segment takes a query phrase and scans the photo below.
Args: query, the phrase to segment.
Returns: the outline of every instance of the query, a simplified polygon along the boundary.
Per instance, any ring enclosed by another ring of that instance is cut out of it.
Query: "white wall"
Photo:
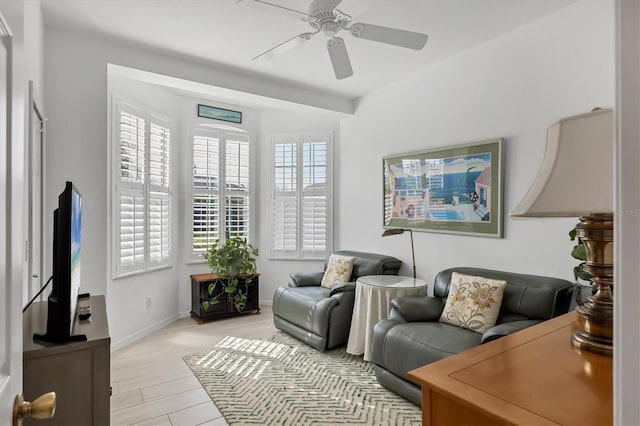
[[[57,204],[57,196],[61,191],[66,180],[74,181],[83,195],[83,278],[82,291],[94,294],[106,294],[113,346],[129,341],[155,328],[181,313],[188,312],[184,293],[189,281],[182,276],[173,283],[167,274],[185,274],[202,271],[199,266],[180,268],[178,272],[157,272],[144,277],[111,282],[111,272],[106,241],[109,241],[108,226],[110,222],[107,171],[108,145],[107,98],[107,67],[109,63],[209,84],[214,83],[232,89],[241,86],[259,95],[269,94],[278,99],[304,103],[322,108],[352,109],[351,103],[347,100],[334,98],[318,92],[284,86],[280,83],[265,81],[240,73],[234,73],[183,58],[174,57],[83,34],[73,33],[45,27],[45,109],[48,113],[47,187],[46,211],[51,212]],[[146,299],[150,293],[163,288],[162,294],[153,295],[151,313],[146,309]],[[176,302],[176,285],[180,285],[180,302],[169,306],[169,298]],[[163,285],[151,283],[157,281],[156,274],[160,274]],[[50,231],[45,246],[51,247]],[[135,286],[125,284],[131,281],[141,282]]]
[[[28,0],[24,2],[24,8],[25,20],[24,24],[25,62],[27,74],[27,79],[33,81],[35,89],[41,98],[41,102],[44,102],[43,96],[44,90],[44,71],[43,67],[44,55],[44,27],[40,0]]]
[[[386,155],[423,150],[505,137],[505,165],[504,210],[510,212],[523,197],[536,176],[544,154],[547,127],[562,117],[591,110],[595,106],[609,107],[614,105],[614,47],[613,2],[587,1],[577,3],[519,29],[378,91],[360,100],[354,117],[343,121],[341,127],[341,144],[337,156],[342,161],[336,176],[338,223],[336,245],[341,248],[364,249],[394,255],[403,260],[402,274],[411,275],[411,257],[409,236],[382,237],[382,175],[381,158]],[[575,262],[570,255],[572,244],[567,235],[578,219],[512,219],[505,217],[505,239],[497,239],[428,233],[414,233],[418,277],[431,281],[440,269],[459,265],[485,267],[572,279],[572,268]]]
[[[112,212],[111,197],[107,197],[106,211],[102,212],[106,220],[106,236],[99,240],[107,245],[106,256],[107,292],[109,322],[113,350],[121,347],[177,319],[177,298],[179,279],[179,269],[175,267],[115,279],[111,279],[112,251],[111,228],[113,217]],[[180,147],[179,133],[180,123],[176,120],[179,110],[177,106],[179,98],[173,93],[159,86],[112,76],[109,72],[108,81],[108,92],[112,104],[116,95],[144,108],[164,116],[172,121],[172,134],[174,138],[174,147]],[[106,186],[110,194],[113,165],[108,161],[107,173],[100,184]],[[175,230],[178,225],[177,210],[174,196],[172,200],[174,213],[171,224]],[[83,241],[91,237],[92,229],[86,226],[83,230]],[[112,159],[111,136],[107,141],[108,150],[106,158]],[[172,250],[175,254],[178,248],[177,239],[172,238]],[[83,271],[83,286],[90,276]],[[176,173],[172,177],[172,185],[177,185]],[[172,166],[176,167],[179,163],[174,156]],[[80,191],[84,182],[78,182]],[[86,252],[83,248],[83,265]],[[108,109],[113,114],[113,104]]]

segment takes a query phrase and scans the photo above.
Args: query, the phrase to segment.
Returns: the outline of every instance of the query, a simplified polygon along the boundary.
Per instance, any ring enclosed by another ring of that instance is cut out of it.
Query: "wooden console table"
[[[570,343],[570,335],[581,327],[577,312],[572,312],[521,331],[409,372],[409,378],[422,385],[422,401],[423,425],[484,425],[507,424],[530,425],[607,425],[613,423],[612,358],[576,349]]]
[[[200,324],[207,320],[236,315],[244,313],[253,312],[260,313],[259,300],[259,274],[252,276],[251,281],[246,287],[247,297],[245,306],[242,311],[237,311],[229,294],[217,304],[210,305],[207,311],[202,306],[202,302],[209,299],[208,289],[208,285],[218,280],[227,280],[224,278],[218,278],[217,273],[205,273],[190,275],[191,281],[192,307],[191,316]],[[245,290],[245,284],[239,284],[238,288]]]
[[[110,420],[110,340],[104,295],[78,300],[78,306],[91,306],[91,319],[80,321],[76,316],[73,330],[74,334],[85,334],[88,340],[60,344],[43,342],[33,339],[33,333],[42,333],[46,331],[47,313],[47,302],[35,302],[24,314],[23,355],[23,387],[25,399],[31,402],[45,392],[55,391],[57,395],[56,410],[53,419],[43,420],[28,418],[24,420],[24,425],[100,425],[109,426]]]

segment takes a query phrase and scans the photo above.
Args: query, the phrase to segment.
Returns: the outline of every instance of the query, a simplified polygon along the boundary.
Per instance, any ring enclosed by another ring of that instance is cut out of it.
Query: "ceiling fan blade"
[[[236,3],[244,2],[245,3],[255,4],[267,7],[272,10],[271,7],[280,9],[280,11],[285,13],[294,18],[299,19],[305,21],[312,21],[315,19],[307,13],[286,7],[273,3],[261,0],[236,0]]]
[[[343,79],[353,75],[353,71],[344,41],[341,37],[333,37],[327,41],[327,48],[334,71],[337,79]]]
[[[357,23],[349,27],[351,34],[356,37],[407,48],[418,50],[422,49],[425,45],[428,39],[426,34],[369,24],[361,23]]]
[[[312,36],[319,32],[315,32],[313,33],[304,33],[291,38],[264,52],[252,58],[253,61],[260,58],[267,59],[272,59],[277,56],[298,46],[306,41],[310,40]]]

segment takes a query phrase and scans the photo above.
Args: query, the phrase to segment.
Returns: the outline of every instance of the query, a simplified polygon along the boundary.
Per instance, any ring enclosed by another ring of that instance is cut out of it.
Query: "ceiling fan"
[[[327,50],[337,79],[343,79],[353,75],[353,71],[343,38],[336,35],[341,31],[346,30],[354,37],[417,50],[423,49],[429,37],[425,34],[365,23],[351,23],[352,17],[335,8],[343,0],[313,0],[310,5],[308,13],[303,12],[262,0],[248,0],[252,2],[276,8],[308,23],[316,31],[299,34],[252,58],[254,60],[261,58],[271,59],[280,54],[307,41],[320,32],[329,38],[327,42]]]

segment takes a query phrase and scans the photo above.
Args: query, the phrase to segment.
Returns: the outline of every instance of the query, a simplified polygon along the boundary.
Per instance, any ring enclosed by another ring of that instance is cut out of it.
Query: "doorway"
[[[38,293],[46,281],[45,272],[44,244],[45,226],[44,220],[45,170],[45,124],[46,118],[41,103],[34,86],[33,81],[29,81],[29,120],[28,171],[28,235],[27,244],[28,278],[25,282],[25,288],[23,292],[23,307]]]

